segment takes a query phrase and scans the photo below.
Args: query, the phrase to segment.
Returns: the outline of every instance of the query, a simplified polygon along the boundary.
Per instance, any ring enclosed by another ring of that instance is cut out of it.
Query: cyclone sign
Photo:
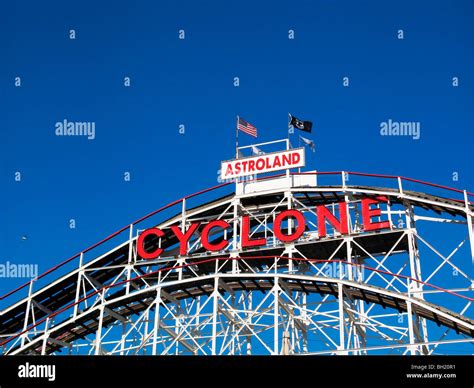
[[[302,212],[295,209],[288,209],[277,214],[273,223],[274,233],[277,239],[285,243],[296,241],[302,236],[306,229],[306,219]],[[348,205],[345,201],[337,203],[339,211],[338,217],[332,213],[330,209],[324,205],[316,206],[318,233],[319,238],[326,238],[326,223],[330,224],[341,234],[349,234],[348,211]],[[387,202],[387,197],[380,196],[374,199],[368,198],[362,199],[361,204],[362,221],[364,231],[372,231],[390,228],[390,221],[374,221],[373,218],[378,218],[382,214],[378,205]],[[211,230],[216,229],[223,231],[232,227],[230,223],[221,219],[208,221],[201,229],[200,234],[202,246],[209,252],[217,252],[225,250],[229,244],[228,239],[222,239],[218,242],[212,242],[210,238]],[[145,242],[148,237],[161,238],[165,236],[165,232],[158,228],[149,228],[141,233],[138,238],[137,247],[138,256],[146,260],[154,259],[162,255],[164,249],[157,247],[150,251],[145,248]],[[179,255],[188,255],[189,240],[202,226],[200,222],[193,222],[184,230],[178,225],[172,225],[170,228],[179,243]],[[267,238],[252,239],[250,236],[251,222],[249,215],[243,215],[240,220],[241,230],[241,245],[242,249],[267,245]],[[283,232],[282,224],[290,218],[297,223],[289,235]]]
[[[295,149],[279,152],[270,153],[257,156],[243,158],[227,161],[223,161],[221,165],[221,179],[226,180],[250,175],[259,174],[294,168],[305,167],[305,157],[304,148]]]

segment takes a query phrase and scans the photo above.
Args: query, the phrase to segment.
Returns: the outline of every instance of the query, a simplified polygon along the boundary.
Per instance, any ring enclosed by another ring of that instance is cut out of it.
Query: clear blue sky
[[[470,1],[322,1],[220,2],[216,1],[102,2],[8,2],[3,5],[0,26],[0,158],[1,202],[0,262],[40,263],[40,272],[145,214],[181,196],[216,184],[220,161],[232,157],[234,149],[235,118],[238,114],[258,127],[260,141],[286,137],[287,112],[314,122],[312,138],[316,141],[317,154],[309,154],[308,168],[322,170],[348,170],[403,175],[474,191],[474,176],[471,163],[474,140],[474,3]],[[55,123],[63,120],[96,122],[96,139],[55,136]],[[379,136],[380,122],[388,120],[421,122],[421,138]],[[3,278],[0,288],[2,293],[25,280]],[[123,87],[123,77],[131,77],[131,87]],[[185,30],[186,40],[178,40],[179,29]],[[288,40],[288,29],[295,30],[295,40]],[[341,78],[350,77],[350,87],[344,87]],[[177,133],[180,123],[187,127],[184,135]],[[131,182],[124,182],[123,173],[131,172]],[[452,77],[459,77],[459,87],[452,87]],[[76,229],[69,229],[69,219],[76,219]],[[21,183],[14,180],[16,170],[22,173]],[[69,39],[69,30],[76,30],[76,40]],[[233,86],[233,77],[240,77],[240,87]],[[396,39],[399,30],[404,29],[404,40]],[[459,172],[459,181],[452,181],[452,172]],[[15,87],[15,77],[21,77],[21,87]],[[243,134],[242,144],[251,140]]]

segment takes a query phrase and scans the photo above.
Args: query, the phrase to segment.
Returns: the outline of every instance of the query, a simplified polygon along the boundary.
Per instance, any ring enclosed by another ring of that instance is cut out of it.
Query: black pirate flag
[[[289,125],[298,129],[305,132],[311,133],[312,127],[312,122],[310,121],[304,121],[297,118],[289,114],[290,121]]]

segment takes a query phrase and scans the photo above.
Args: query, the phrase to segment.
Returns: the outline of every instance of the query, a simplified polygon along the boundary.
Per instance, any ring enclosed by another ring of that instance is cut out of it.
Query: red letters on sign
[[[306,220],[303,213],[294,209],[287,209],[276,215],[273,225],[273,230],[275,238],[285,243],[293,242],[301,238],[306,228]],[[316,206],[318,233],[320,238],[327,237],[326,222],[332,225],[335,230],[342,234],[347,234],[349,230],[348,217],[348,206],[346,202],[338,202],[339,215],[338,219],[325,205]],[[361,208],[364,231],[369,231],[390,228],[390,221],[372,222],[372,218],[381,216],[381,210],[377,208],[372,209],[371,205],[389,201],[385,196],[361,199]],[[204,226],[201,233],[201,244],[208,251],[215,252],[225,250],[230,243],[226,238],[214,244],[209,240],[212,228],[220,228],[224,231],[232,226],[224,220],[213,220]],[[151,252],[145,250],[145,240],[148,236],[163,237],[165,233],[161,230],[156,228],[150,228],[141,233],[137,241],[137,252],[140,257],[146,260],[155,259],[163,253],[163,249],[157,247]],[[187,230],[182,231],[180,226],[174,225],[169,227],[179,242],[179,255],[188,255],[188,242],[201,224],[197,222],[191,224]],[[240,238],[242,248],[265,246],[267,242],[265,237],[250,239],[250,216],[244,215],[241,219],[241,229]],[[290,234],[283,234],[282,225],[288,217],[296,220]]]
[[[285,210],[279,214],[275,219],[274,224],[274,233],[277,238],[281,241],[286,242],[291,242],[296,240],[301,237],[305,230],[305,220],[304,215],[300,212],[296,210]],[[282,233],[281,229],[281,225],[282,221],[286,218],[291,218],[296,218],[297,224],[296,230],[292,234],[288,235]]]
[[[369,205],[376,204],[381,202],[387,202],[387,197],[380,196],[375,199],[364,199],[361,201],[362,211],[362,217],[364,229],[366,231],[370,231],[374,230],[390,228],[390,224],[389,221],[377,222],[371,222],[371,217],[377,217],[381,215],[381,211],[379,208],[375,209],[371,209]]]
[[[208,223],[203,229],[201,235],[201,242],[204,248],[209,251],[218,251],[222,250],[226,248],[228,244],[228,240],[223,239],[220,243],[214,244],[210,243],[209,238],[210,231],[212,228],[219,227],[225,229],[229,228],[230,224],[223,220],[216,220]]]
[[[144,241],[147,236],[154,235],[158,237],[162,237],[165,233],[160,229],[154,228],[150,228],[141,233],[137,241],[137,252],[140,257],[146,260],[150,260],[159,257],[162,253],[164,249],[158,248],[152,252],[148,252],[145,250]]]
[[[338,202],[339,208],[339,212],[340,220],[336,220],[338,219],[323,205],[317,207],[318,227],[318,231],[319,237],[325,237],[327,233],[326,230],[326,219],[333,225],[334,229],[338,231],[339,233],[344,234],[348,234],[347,210],[347,206],[346,202]]]
[[[241,242],[242,248],[251,247],[262,246],[266,245],[266,239],[262,238],[251,240],[249,236],[250,226],[250,218],[248,215],[244,215],[243,217],[242,215],[242,229]]]
[[[199,223],[192,223],[187,231],[183,234],[180,227],[176,225],[172,226],[171,225],[171,229],[180,242],[180,252],[179,250],[180,255],[186,255],[187,253],[187,245],[189,240],[199,226]]]

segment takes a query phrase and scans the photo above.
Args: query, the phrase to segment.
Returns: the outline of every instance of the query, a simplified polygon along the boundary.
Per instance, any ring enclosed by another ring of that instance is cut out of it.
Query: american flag
[[[239,117],[238,116],[237,125],[237,129],[254,137],[257,137],[257,128],[251,124],[244,120]]]

